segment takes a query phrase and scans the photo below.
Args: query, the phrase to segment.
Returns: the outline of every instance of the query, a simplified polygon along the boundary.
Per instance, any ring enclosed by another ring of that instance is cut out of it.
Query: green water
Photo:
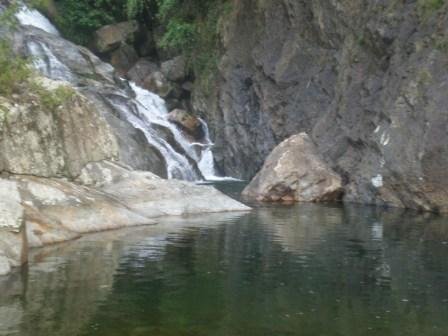
[[[448,220],[430,215],[419,215],[396,210],[377,210],[367,207],[349,207],[322,205],[301,205],[292,207],[273,207],[259,208],[248,214],[218,214],[196,217],[170,219],[158,226],[117,231],[87,236],[80,240],[34,251],[28,269],[0,281],[0,335],[61,336],[69,335],[124,336],[184,335],[201,336],[311,335],[316,336],[401,335],[405,336],[448,335]]]

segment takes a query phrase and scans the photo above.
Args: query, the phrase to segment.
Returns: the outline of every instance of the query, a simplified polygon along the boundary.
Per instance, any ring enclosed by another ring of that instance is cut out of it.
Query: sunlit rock
[[[323,161],[311,139],[304,133],[293,136],[283,142],[273,150],[266,160],[265,164],[261,170],[243,192],[243,195],[263,201],[268,201],[272,202],[283,201],[290,202],[294,201],[303,202],[315,202],[339,200],[342,194],[342,187],[341,178]]]

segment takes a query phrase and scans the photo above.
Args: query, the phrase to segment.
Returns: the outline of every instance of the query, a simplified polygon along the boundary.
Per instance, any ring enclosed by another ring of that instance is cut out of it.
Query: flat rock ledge
[[[176,180],[164,180],[149,172],[134,171],[112,162],[105,161],[86,165],[75,182],[64,179],[35,177],[27,175],[13,175],[6,178],[0,178],[0,276],[9,273],[12,269],[26,262],[29,247],[38,247],[74,239],[85,233],[142,225],[156,224],[159,217],[168,216],[178,216],[217,212],[242,211],[249,211],[250,208],[228,197],[214,188]]]
[[[306,133],[300,133],[289,138],[277,146],[271,153],[266,160],[261,170],[244,190],[242,195],[247,198],[254,199],[265,202],[319,202],[340,200],[343,192],[341,179],[325,162],[319,154],[315,145]]]

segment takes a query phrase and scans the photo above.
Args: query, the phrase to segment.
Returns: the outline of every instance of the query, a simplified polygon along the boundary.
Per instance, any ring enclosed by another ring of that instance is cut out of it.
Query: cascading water
[[[69,82],[73,79],[73,75],[69,68],[61,62],[58,59],[46,45],[39,42],[31,41],[27,44],[30,54],[34,56],[32,60],[34,67],[41,73],[47,77],[57,80],[63,80]]]
[[[16,16],[21,25],[29,25],[43,30],[48,33],[53,34],[58,36],[60,35],[58,31],[50,22],[46,17],[36,10],[32,9],[29,9],[23,5]]]
[[[104,97],[120,114],[129,123],[135,128],[142,131],[150,145],[157,149],[165,159],[168,177],[193,181],[199,180],[203,177],[207,180],[218,180],[227,179],[216,176],[211,143],[207,125],[204,121],[200,119],[205,135],[202,143],[191,143],[179,128],[168,120],[168,112],[164,100],[158,96],[131,82],[127,85],[131,90],[124,91],[117,87],[115,93]],[[49,78],[71,82],[76,82],[77,75],[73,73],[67,65],[56,56],[49,45],[39,39],[27,41],[28,52],[33,56],[32,62],[36,69]],[[23,27],[32,26],[60,38],[58,30],[42,14],[35,10],[31,10],[23,6],[16,16]],[[161,130],[169,135],[170,141],[160,135]],[[132,90],[133,94],[128,93]]]

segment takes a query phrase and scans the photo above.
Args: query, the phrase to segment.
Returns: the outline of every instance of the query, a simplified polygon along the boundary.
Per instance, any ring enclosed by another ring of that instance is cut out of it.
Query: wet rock
[[[178,56],[170,60],[166,61],[161,64],[161,70],[162,72],[168,80],[173,81],[180,81],[184,80],[187,76],[187,67],[185,59],[183,56]]]
[[[332,169],[328,167],[319,154],[316,147],[306,133],[293,136],[284,141],[273,150],[266,160],[262,169],[245,189],[242,194],[247,197],[254,198],[261,201],[276,202],[280,201],[289,202],[310,202],[333,201],[341,200],[342,192],[342,184],[341,179]]]
[[[138,29],[138,25],[136,21],[127,21],[119,23],[108,25],[102,27],[95,32],[94,41],[95,48],[98,52],[102,53],[109,52],[128,42],[133,42],[134,36]]]
[[[86,78],[93,79],[110,83],[114,83],[114,68],[109,64],[102,62],[99,58],[86,48],[78,46],[64,39],[30,26],[26,26],[15,30],[13,34],[13,47],[17,52],[26,57],[34,58],[37,56],[41,57],[44,62],[38,63],[38,68],[41,73],[47,77],[57,80],[64,80],[76,85],[83,84]],[[52,57],[48,57],[48,50],[51,50]]]
[[[128,44],[122,44],[119,48],[111,52],[110,58],[110,62],[118,73],[123,76],[126,74],[137,61],[138,57],[137,53],[134,48]]]
[[[196,139],[200,139],[204,137],[204,131],[201,123],[199,119],[195,116],[182,109],[175,109],[169,113],[169,121],[177,125],[183,130],[192,136]]]

